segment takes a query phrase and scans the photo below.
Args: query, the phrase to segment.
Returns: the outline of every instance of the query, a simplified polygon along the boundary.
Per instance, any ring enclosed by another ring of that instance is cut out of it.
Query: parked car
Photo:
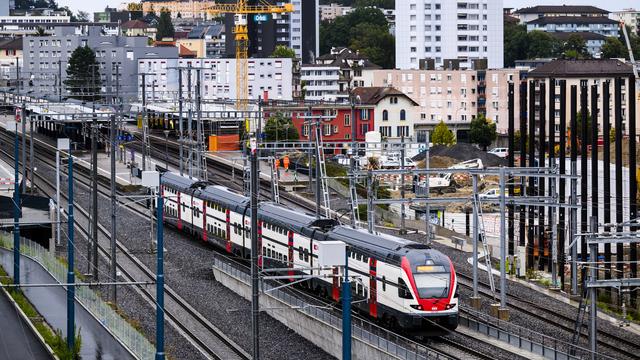
[[[509,154],[508,153],[508,148],[494,148],[490,150],[487,153],[495,155],[501,158],[507,158]]]

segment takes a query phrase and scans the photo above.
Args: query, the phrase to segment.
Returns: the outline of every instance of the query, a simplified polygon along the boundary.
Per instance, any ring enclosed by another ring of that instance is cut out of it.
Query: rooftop
[[[553,32],[549,34],[561,40],[567,40],[570,36],[575,35],[577,35],[581,37],[586,41],[593,40],[600,40],[605,41],[607,37],[607,36],[602,35],[597,33],[589,32]]]
[[[530,72],[528,76],[533,78],[548,77],[593,77],[597,75],[601,77],[620,76],[633,76],[633,70],[631,66],[616,59],[590,59],[588,60],[555,60],[540,66]]]
[[[517,14],[532,14],[549,13],[562,14],[566,13],[595,14],[602,14],[604,15],[610,12],[593,6],[571,5],[544,5],[542,6],[537,6],[522,8],[514,12]]]
[[[357,96],[362,104],[369,104],[373,105],[377,104],[381,101],[388,96],[400,96],[409,99],[416,107],[418,104],[402,92],[392,87],[358,87],[352,90],[353,94]]]
[[[546,16],[528,22],[527,24],[537,24],[541,25],[550,24],[613,24],[618,25],[618,21],[613,20],[606,17],[596,16],[598,17],[584,16]]]

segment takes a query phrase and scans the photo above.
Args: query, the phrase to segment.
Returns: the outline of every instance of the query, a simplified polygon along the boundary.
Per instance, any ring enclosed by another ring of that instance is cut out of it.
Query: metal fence
[[[352,336],[357,339],[377,349],[395,357],[412,360],[443,359],[449,360],[453,358],[409,339],[398,335],[374,324],[352,317]],[[294,309],[303,313],[342,332],[342,318],[331,313],[322,308],[311,305],[303,300],[280,289],[272,290],[277,286],[261,280],[261,288],[263,295],[268,291],[268,295],[273,297],[286,304]],[[213,266],[228,275],[248,285],[250,284],[251,279],[250,275],[230,264],[214,256]]]
[[[139,359],[153,359],[155,356],[155,346],[151,343],[137,330],[104,301],[100,297],[99,295],[87,286],[77,286],[75,289],[75,296],[77,301],[81,303],[86,309]],[[21,238],[20,252],[23,256],[27,256],[40,264],[60,283],[66,283],[67,269],[67,265],[57,258],[46,249],[33,241]],[[0,246],[12,250],[13,248],[13,241],[9,241],[6,236],[0,235]]]
[[[508,344],[541,356],[548,359],[564,360],[575,359],[594,359],[613,360],[614,358],[601,354],[596,354],[592,358],[592,351],[583,347],[577,346],[550,336],[545,335],[527,328],[489,316],[469,308],[465,307],[461,308],[460,325],[467,327],[472,330],[486,335],[495,338]]]

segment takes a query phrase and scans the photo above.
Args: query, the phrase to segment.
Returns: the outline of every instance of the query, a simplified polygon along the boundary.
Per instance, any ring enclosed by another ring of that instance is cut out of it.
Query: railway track
[[[429,346],[443,354],[447,358],[466,358],[489,359],[495,358],[469,346],[468,342],[476,342],[476,346],[485,342],[461,333],[454,333],[459,337],[465,338],[465,341],[448,337],[440,337],[435,341],[429,341]],[[222,358],[216,355],[216,350],[210,349],[206,342],[196,336],[188,336],[194,333],[178,319],[182,317],[166,310],[167,318],[187,339],[202,352],[213,358]],[[121,253],[126,255],[129,260],[136,263],[145,274],[147,280],[138,280],[142,277],[130,274],[119,264],[120,271],[127,280],[134,281],[155,281],[155,275],[134,257],[122,244],[118,243],[118,249]],[[131,211],[144,218],[148,218],[149,210],[141,205],[129,203],[126,198],[126,194],[119,193],[120,206],[125,206]],[[182,299],[170,289],[165,288],[166,298],[182,304],[182,306],[191,318],[200,319],[204,318],[196,312]],[[49,162],[55,155],[55,150],[53,146],[41,140],[36,139],[37,154],[44,151],[48,153],[49,158],[40,162],[53,169]],[[76,171],[75,180],[89,189],[91,185],[88,174],[88,169],[81,172]],[[322,301],[305,292],[295,289],[296,293],[323,306],[336,308],[337,304]],[[236,181],[212,181],[237,190],[242,190],[241,178]],[[210,164],[208,170],[212,176],[212,170],[231,172],[231,165],[216,163],[216,165]],[[154,293],[140,286],[139,293],[152,304],[155,298]],[[305,203],[294,197],[290,197],[293,204],[311,211],[315,211],[315,207]],[[105,188],[109,184],[105,182],[98,187],[99,195],[108,199],[111,195]],[[262,193],[270,193],[271,185],[268,181],[261,180]],[[109,259],[108,245],[99,246],[100,253],[105,259]],[[107,240],[111,237],[106,229],[100,225],[98,230]],[[77,207],[87,222],[89,216],[87,210]],[[152,146],[152,157],[158,159],[159,150]],[[55,191],[53,185],[45,179],[40,180],[45,182],[51,191]],[[84,227],[80,230],[88,239],[90,236]],[[171,157],[168,162],[177,167],[178,163]],[[244,353],[245,356],[238,356],[238,358],[248,358],[248,354]],[[358,318],[367,323],[368,319]],[[177,143],[174,151],[177,155]],[[217,331],[209,329],[213,334]],[[414,341],[423,342],[415,338]],[[265,197],[266,201],[271,199]],[[2,134],[6,138],[7,134]]]
[[[509,294],[509,307],[525,315],[544,322],[558,328],[566,333],[570,336],[574,334],[575,319],[549,308],[537,304],[529,300],[517,296],[513,294]],[[613,335],[599,328],[598,333],[598,345],[601,349],[605,348],[613,353],[623,356],[630,359],[637,359],[638,354],[640,354],[640,344]],[[493,296],[490,290],[490,285],[482,281],[478,281],[478,293],[492,300]],[[458,283],[468,289],[472,289],[472,277],[468,275],[458,272]],[[582,324],[581,340],[588,341],[588,324]],[[557,338],[558,334],[553,335]]]
[[[221,331],[200,314],[172,289],[165,285],[165,312],[166,320],[171,324],[192,344],[207,358],[218,359],[249,359],[250,355],[230,339]],[[116,244],[120,255],[124,255],[125,259],[118,258],[118,269],[126,281],[155,282],[155,274],[130,252],[119,240]],[[103,258],[110,262],[109,242],[112,234],[100,223],[99,230],[101,237],[98,242],[98,249]],[[75,208],[80,216],[76,216],[76,229],[88,238],[90,237],[87,227],[80,225],[80,221],[88,223],[89,219],[89,212],[76,203]],[[35,185],[46,194],[55,194],[55,185],[39,174],[35,174],[39,184]],[[155,306],[155,290],[151,290],[144,286],[136,286],[136,290],[150,305]],[[87,176],[77,171],[74,175],[75,181],[90,190],[90,182]],[[123,204],[121,200],[121,206],[127,206],[129,210],[145,217],[149,214],[138,208],[133,208],[128,204]],[[34,146],[38,144],[39,150],[44,150],[52,146],[36,139]],[[103,187],[99,187],[100,195],[108,198],[110,194]],[[49,159],[41,159],[40,164],[51,167]],[[1,152],[8,158],[13,159],[13,155],[2,150]],[[61,197],[68,201],[66,193],[61,190]],[[8,139],[8,133],[2,132],[2,139]]]

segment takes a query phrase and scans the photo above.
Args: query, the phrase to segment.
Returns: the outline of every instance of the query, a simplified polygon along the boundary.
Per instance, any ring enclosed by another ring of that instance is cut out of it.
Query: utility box
[[[318,266],[322,267],[345,266],[346,264],[346,243],[339,241],[319,241],[314,243],[314,250],[318,257],[317,262]]]

